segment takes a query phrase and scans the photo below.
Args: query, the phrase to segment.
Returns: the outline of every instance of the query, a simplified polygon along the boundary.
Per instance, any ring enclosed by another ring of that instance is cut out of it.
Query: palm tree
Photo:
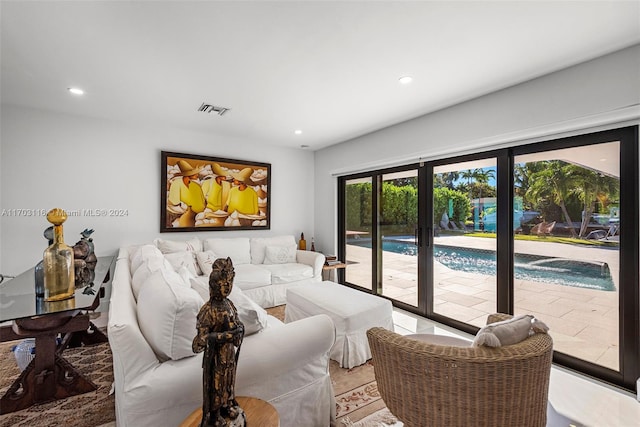
[[[514,194],[523,198],[523,208],[532,209],[536,206],[536,200],[527,199],[527,191],[531,182],[530,178],[534,173],[544,169],[544,162],[529,162],[525,163],[516,163],[514,166]]]
[[[459,172],[455,171],[451,171],[453,172],[448,172],[438,173],[434,175],[434,187],[445,187],[451,189],[455,189],[455,183],[459,178]]]
[[[533,173],[530,177],[530,185],[526,193],[529,200],[533,200],[550,199],[560,207],[565,220],[571,232],[572,237],[576,237],[576,232],[566,207],[566,203],[567,197],[575,186],[576,181],[576,177],[565,162],[556,160],[542,162],[546,164],[540,171]]]
[[[598,200],[610,199],[611,196],[616,197],[619,192],[619,180],[615,178],[601,174],[595,171],[574,165],[570,165],[565,168],[573,175],[576,186],[573,191],[580,199],[583,203],[583,212],[580,230],[579,237],[585,237],[588,233],[588,225],[595,210],[595,205]]]
[[[474,169],[474,176],[477,182],[481,184],[487,184],[491,178],[495,178],[495,170],[486,168],[488,169]],[[479,198],[482,199],[482,185],[479,185]]]

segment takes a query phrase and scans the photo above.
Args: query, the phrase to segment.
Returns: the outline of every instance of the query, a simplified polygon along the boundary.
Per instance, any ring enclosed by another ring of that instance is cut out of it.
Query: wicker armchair
[[[378,389],[388,409],[408,427],[426,427],[431,426],[454,427],[458,426],[495,427],[503,426],[536,427],[546,427],[549,382],[552,357],[552,339],[547,333],[536,334],[517,344],[496,348],[482,347],[460,347],[437,345],[405,337],[385,329],[376,327],[368,330],[367,335],[371,350]],[[489,316],[487,323],[503,320],[511,316],[499,314]]]

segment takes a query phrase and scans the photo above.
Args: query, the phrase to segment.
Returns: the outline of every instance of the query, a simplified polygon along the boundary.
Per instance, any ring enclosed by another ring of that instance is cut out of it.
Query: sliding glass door
[[[354,176],[342,181],[341,203],[344,214],[341,224],[341,236],[343,240],[343,253],[338,252],[346,261],[345,283],[394,300],[397,304],[412,308],[418,307],[418,302],[419,200],[419,175],[417,167],[405,167]]]
[[[515,150],[513,171],[514,221],[518,226],[513,242],[515,267],[513,292],[515,314],[532,313],[549,324],[557,360],[620,384],[632,384],[638,376],[638,209],[637,142],[631,129],[575,137]]]
[[[347,180],[344,185],[344,220],[345,228],[342,235],[345,239],[345,254],[341,257],[347,264],[345,271],[345,280],[355,286],[370,290],[374,281],[372,273],[373,263],[372,259],[374,253],[372,249],[373,237],[373,212],[372,208],[373,194],[372,177],[355,178]]]
[[[496,250],[497,246],[496,231],[497,218],[496,179],[497,162],[494,157],[469,161],[439,164],[433,167],[433,187],[431,194],[433,217],[433,268],[431,278],[433,285],[433,313],[464,323],[480,327],[486,323],[487,315],[497,311],[496,282]]]
[[[638,128],[630,127],[496,150],[340,178],[341,241],[339,246],[348,263],[345,284],[394,300],[394,305],[471,333],[485,324],[489,313],[532,314],[548,324],[554,341],[554,361],[632,390],[640,373],[640,334]]]
[[[418,235],[418,172],[415,168],[407,171],[383,174],[381,180],[379,227],[380,235],[380,263],[382,271],[381,294],[392,299],[402,302],[414,307],[418,307],[418,252],[419,248]]]

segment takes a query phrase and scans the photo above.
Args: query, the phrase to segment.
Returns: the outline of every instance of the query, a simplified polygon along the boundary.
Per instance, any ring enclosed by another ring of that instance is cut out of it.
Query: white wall
[[[370,170],[393,165],[415,163],[421,158],[427,160],[493,148],[499,145],[510,145],[550,138],[554,135],[574,133],[576,129],[595,129],[599,127],[615,127],[614,122],[618,124],[636,124],[640,115],[640,44],[630,48],[494,93],[381,130],[316,152],[315,161],[315,190],[316,203],[323,206],[322,214],[318,211],[315,220],[315,233],[317,246],[327,252],[335,253],[337,226],[337,176],[364,170]],[[469,79],[474,77],[469,69]]]
[[[310,237],[313,233],[313,193],[309,190],[313,185],[313,152],[279,148],[252,141],[175,129],[148,128],[114,122],[3,105],[1,120],[0,147],[0,208],[6,211],[0,219],[0,272],[15,275],[35,265],[41,258],[47,243],[41,234],[49,224],[43,216],[7,216],[7,209],[34,209],[46,211],[54,207],[69,209],[125,209],[129,214],[121,217],[70,217],[65,224],[65,241],[72,246],[80,237],[79,232],[86,228],[96,229],[93,235],[97,255],[113,254],[122,245],[149,242],[154,238],[181,239],[197,235],[201,238],[293,234],[297,237],[303,232]],[[191,233],[159,233],[160,175],[161,150],[207,155],[271,163],[271,230],[254,231],[226,231]]]

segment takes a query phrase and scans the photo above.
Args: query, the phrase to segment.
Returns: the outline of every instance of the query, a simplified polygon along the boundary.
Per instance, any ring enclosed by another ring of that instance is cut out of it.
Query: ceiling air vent
[[[221,116],[225,114],[226,112],[230,111],[230,108],[217,106],[209,104],[203,103],[202,104],[198,109],[197,111],[203,112],[211,114],[212,113],[216,113]]]

